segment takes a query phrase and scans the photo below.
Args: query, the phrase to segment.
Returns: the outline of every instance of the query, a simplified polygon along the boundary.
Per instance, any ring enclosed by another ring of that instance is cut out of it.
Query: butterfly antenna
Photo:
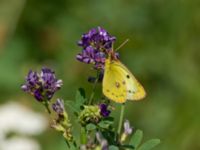
[[[130,39],[126,39],[119,47],[114,50],[116,51],[118,50],[125,45],[129,40]]]

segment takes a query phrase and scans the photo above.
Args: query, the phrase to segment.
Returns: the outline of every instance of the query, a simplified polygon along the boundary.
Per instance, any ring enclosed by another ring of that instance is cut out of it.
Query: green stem
[[[97,70],[97,76],[94,83],[91,95],[90,94],[89,104],[88,102],[89,105],[92,104],[93,99],[95,94],[96,87],[99,79],[99,72]]]
[[[80,141],[82,145],[84,145],[88,142],[87,141],[86,131],[84,127],[81,127]]]
[[[117,130],[118,135],[120,135],[123,122],[124,112],[125,108],[125,104],[124,102],[121,106],[121,109],[119,122],[118,127],[118,132]]]
[[[51,110],[50,110],[48,101],[46,100],[45,99],[44,103],[43,103],[48,113],[51,114]]]

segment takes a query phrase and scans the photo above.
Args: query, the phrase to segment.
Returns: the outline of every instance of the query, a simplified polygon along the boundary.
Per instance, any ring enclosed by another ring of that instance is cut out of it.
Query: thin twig
[[[91,95],[90,96],[89,102],[88,103],[89,105],[92,104],[92,103],[94,96],[96,88],[99,78],[99,72],[97,70],[97,76],[94,83]]]
[[[120,135],[123,122],[124,113],[125,109],[125,104],[124,102],[121,106],[120,119],[119,120],[118,129],[117,134],[118,132],[118,137]]]

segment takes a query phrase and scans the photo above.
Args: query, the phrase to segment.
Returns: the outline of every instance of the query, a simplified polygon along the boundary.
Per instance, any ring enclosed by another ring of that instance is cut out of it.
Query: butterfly
[[[120,60],[114,57],[109,56],[105,61],[104,71],[103,84],[103,94],[108,98],[118,103],[123,103],[127,101],[125,100],[139,100],[143,99],[146,95],[146,93],[143,87],[142,86],[133,75],[127,68],[125,65],[120,62]]]

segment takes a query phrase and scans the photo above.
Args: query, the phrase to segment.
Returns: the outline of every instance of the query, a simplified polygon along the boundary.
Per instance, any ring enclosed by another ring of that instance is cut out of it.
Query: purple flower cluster
[[[58,100],[54,103],[52,105],[53,110],[58,114],[61,115],[64,113],[65,109],[64,107],[64,103],[62,99],[56,99]]]
[[[89,64],[94,64],[94,68],[99,69],[103,69],[104,67],[105,60],[108,54],[112,49],[112,46],[116,39],[114,36],[109,35],[109,33],[104,29],[100,27],[90,29],[88,33],[84,34],[83,34],[81,39],[78,43],[79,46],[83,48],[82,53],[80,53],[75,57],[80,61]],[[118,55],[117,52],[116,55]]]
[[[103,103],[99,105],[100,110],[100,114],[104,117],[108,117],[111,112],[112,111],[108,110],[108,105],[107,105]]]
[[[26,78],[26,83],[21,86],[22,90],[23,90],[28,93],[29,93],[35,97],[38,101],[41,101],[50,100],[53,96],[56,91],[61,88],[62,84],[62,80],[58,80],[56,79],[54,71],[48,68],[42,68],[41,72],[39,73],[35,72],[31,70],[30,70]]]

